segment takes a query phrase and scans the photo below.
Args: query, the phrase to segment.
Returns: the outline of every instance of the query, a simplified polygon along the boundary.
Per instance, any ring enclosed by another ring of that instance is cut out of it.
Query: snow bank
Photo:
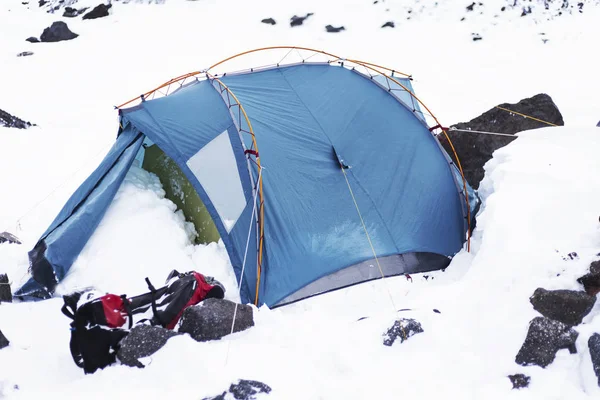
[[[144,278],[148,277],[156,287],[163,285],[169,272],[174,269],[182,272],[194,270],[214,277],[226,286],[228,298],[238,299],[236,280],[222,242],[209,245],[192,245],[196,234],[193,224],[186,221],[182,212],[167,198],[158,177],[134,165],[126,177],[101,223],[75,262],[67,277],[57,287],[57,295],[88,287],[92,287],[105,292],[134,295],[149,291]]]

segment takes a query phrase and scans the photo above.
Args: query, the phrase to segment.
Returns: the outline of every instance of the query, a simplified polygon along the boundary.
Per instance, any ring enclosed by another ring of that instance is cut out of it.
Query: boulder
[[[0,349],[2,349],[8,346],[9,346],[10,342],[9,341],[4,335],[1,330],[0,332]]]
[[[203,342],[204,341],[217,340],[231,333],[232,322],[236,303],[222,299],[211,298],[205,300],[197,305],[186,308],[183,313],[180,324],[179,332],[188,333],[194,340]],[[239,332],[254,326],[252,306],[247,305],[237,304],[237,308],[234,328],[234,332]]]
[[[573,354],[577,352],[575,344],[578,334],[572,327],[561,322],[542,317],[536,317],[530,323],[526,338],[515,359],[516,363],[523,366],[534,365],[540,366],[544,368],[553,362],[557,351],[561,349],[568,349]]]
[[[266,18],[262,20],[261,21],[261,22],[266,24],[275,25],[276,23],[276,21],[272,18]]]
[[[272,389],[267,385],[259,381],[247,380],[240,380],[235,384],[231,384],[228,392],[225,391],[217,396],[204,398],[203,400],[223,400],[232,398],[238,400],[255,400],[258,393],[270,393]],[[231,397],[227,395],[231,393]]]
[[[593,368],[595,374],[598,379],[598,385],[600,386],[600,333],[595,333],[588,339],[588,345],[592,362]]]
[[[424,332],[420,323],[414,319],[406,318],[402,318],[394,322],[394,323],[383,336],[384,337],[383,344],[387,346],[392,346],[395,341],[399,338],[401,343],[408,339],[416,334]]]
[[[307,19],[314,14],[312,13],[308,13],[304,16],[300,16],[294,15],[290,20],[290,26],[293,27],[302,25],[306,19]]]
[[[387,28],[385,27],[395,28],[395,23],[393,21],[389,21],[387,22],[380,27],[383,28]]]
[[[56,21],[49,27],[44,30],[40,38],[41,42],[56,42],[68,40],[71,40],[78,37],[79,35],[74,33],[70,30],[65,22],[60,21]]]
[[[596,296],[591,296],[584,291],[562,290],[546,290],[542,288],[538,288],[530,298],[530,301],[536,311],[540,312],[544,316],[571,326],[579,325],[584,317],[592,310],[596,300]]]
[[[21,244],[21,241],[14,235],[10,233],[5,231],[6,232],[0,232],[0,244],[4,243],[8,243]],[[15,120],[21,121],[22,123],[32,125],[27,122],[25,122],[7,113],[4,114],[6,114],[11,118]],[[3,119],[3,116],[2,116],[4,112],[0,109],[0,124]],[[8,122],[8,119],[5,120]]]
[[[31,43],[38,43],[41,41],[38,38],[34,37],[30,37],[25,40]]]
[[[95,19],[104,17],[109,16],[109,10],[112,6],[112,4],[99,4],[99,5],[95,7],[89,12],[85,14],[82,18],[84,20]]]
[[[180,334],[179,333],[161,327],[146,325],[138,325],[133,327],[127,336],[121,341],[119,351],[118,349],[117,357],[122,364],[134,367],[144,368],[144,364],[139,359],[153,354],[163,347],[170,338]]]
[[[337,33],[342,31],[346,29],[345,28],[344,26],[337,27],[334,27],[331,25],[327,25],[325,28],[328,33]]]
[[[531,379],[530,377],[523,374],[517,374],[513,375],[509,375],[508,377],[513,385],[513,389],[519,389],[528,387]]]
[[[544,123],[499,109],[495,107],[469,122],[451,125],[448,134],[459,156],[467,181],[477,190],[484,175],[483,165],[491,158],[494,151],[512,142],[516,137],[490,135],[453,131],[451,129],[471,130],[500,133],[511,135],[522,131],[549,126]],[[524,114],[557,125],[564,125],[562,115],[548,94],[539,94],[530,98],[524,99],[515,104],[502,103],[499,107]],[[441,144],[456,163],[455,157],[445,136],[441,135],[439,137]]]
[[[12,302],[12,295],[10,283],[7,274],[0,274],[0,303],[5,302]]]
[[[30,123],[12,115],[7,112],[0,109],[0,127],[14,128],[21,129],[26,129],[34,125]],[[5,243],[10,243],[21,244],[21,242],[13,235],[7,232],[0,232],[0,244]]]

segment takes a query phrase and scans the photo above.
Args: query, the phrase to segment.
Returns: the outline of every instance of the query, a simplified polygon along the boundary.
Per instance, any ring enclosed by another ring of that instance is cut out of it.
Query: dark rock
[[[595,333],[588,339],[588,345],[591,357],[593,368],[595,374],[598,379],[598,385],[600,386],[600,333]]]
[[[472,36],[472,40],[474,41],[478,41],[483,39],[479,34],[475,33],[473,33]]]
[[[263,383],[258,381],[248,380],[238,380],[238,383],[232,384],[229,389],[229,393],[237,400],[255,400],[257,394],[262,393],[270,393],[272,389],[267,385]],[[223,393],[213,397],[208,397],[202,400],[221,400],[230,399],[231,397],[227,396],[228,392],[223,392]]]
[[[1,330],[0,332],[0,349],[2,349],[8,346],[9,346],[10,342],[9,341],[4,335]]]
[[[100,4],[94,8],[89,12],[85,14],[82,18],[84,20],[101,18],[104,17],[109,16],[109,10],[112,6],[112,4]]]
[[[307,13],[306,15],[302,17],[294,15],[290,20],[290,26],[293,27],[302,25],[306,19],[307,19],[314,14],[312,13]]]
[[[21,57],[30,56],[34,54],[34,53],[29,51],[25,51],[20,53],[19,54],[18,52],[17,57]]]
[[[267,393],[267,394],[271,392],[271,388],[267,385],[261,382],[249,380],[239,380],[238,384],[232,384],[229,389],[229,392],[233,395],[236,400],[248,400],[255,399],[255,395],[259,393]]]
[[[25,40],[31,43],[38,43],[40,42],[38,38],[34,37],[30,37]]]
[[[275,25],[276,23],[276,21],[272,18],[268,18],[261,20],[261,22],[266,24]]]
[[[70,18],[76,17],[82,14],[88,9],[87,7],[79,9],[77,9],[70,7],[65,7],[65,9],[63,13],[63,17],[67,17]]]
[[[70,7],[65,7],[63,14],[63,17],[74,18],[72,17],[77,17],[79,14],[78,10],[74,8]]]
[[[568,349],[572,354],[577,352],[575,344],[578,334],[571,326],[543,317],[536,317],[530,323],[526,338],[515,359],[516,363],[523,366],[534,365],[540,366],[544,368],[553,362],[557,351],[561,349]]]
[[[596,297],[590,295],[583,291],[561,290],[555,290],[549,291],[539,287],[530,298],[530,301],[536,311],[540,312],[543,316],[572,326],[580,324],[582,320],[592,309],[596,301]]]
[[[121,363],[129,366],[142,368],[145,366],[138,359],[149,356],[156,352],[166,344],[167,340],[180,333],[157,326],[143,325],[138,325],[133,327],[128,335],[121,341],[117,356]]]
[[[393,326],[383,335],[384,337],[383,344],[387,346],[392,346],[395,341],[399,338],[401,343],[408,339],[416,334],[424,332],[420,323],[413,319],[408,319],[402,318],[394,322]]]
[[[509,375],[508,377],[512,383],[513,385],[513,389],[519,389],[528,387],[531,379],[530,377],[523,374],[516,374],[514,375]]]
[[[577,282],[583,285],[586,293],[591,296],[596,296],[600,291],[600,273],[589,273],[577,279]]]
[[[48,1],[46,0],[39,0],[38,3],[39,7],[41,7],[48,3]]]
[[[433,312],[440,314],[442,313],[437,309],[433,309]]]
[[[222,299],[211,298],[205,300],[199,304],[185,309],[182,316],[179,331],[183,333],[188,333],[195,341],[204,341],[217,340],[231,333],[231,328],[233,319],[234,311],[236,312],[236,317],[234,327],[234,332],[239,332],[254,326],[252,306],[247,305],[237,304],[237,312],[235,309],[237,303]]]
[[[40,38],[42,42],[57,42],[67,40],[71,40],[78,37],[79,35],[74,33],[68,28],[67,24],[61,21],[53,22],[52,25],[44,30]]]
[[[596,274],[600,273],[600,260],[596,261],[595,261],[590,264],[590,273],[592,273]]]
[[[7,274],[0,274],[0,303],[5,302],[12,302],[12,295],[10,283]]]
[[[0,232],[0,244],[8,242],[8,243],[21,244],[21,241],[14,235],[10,233],[5,231],[6,232]],[[3,112],[4,111],[0,110],[0,125],[4,119],[2,114]],[[15,119],[31,126],[31,124],[24,122],[15,117],[11,116],[9,116]],[[6,119],[7,123],[8,125],[8,119]]]
[[[384,24],[383,24],[381,28],[392,27],[390,28],[395,28],[395,23],[393,21],[389,21]]]
[[[465,10],[469,11],[473,11],[474,10],[474,6],[477,4],[474,2],[465,8],[467,9]]]
[[[332,33],[337,33],[346,29],[345,28],[344,26],[337,27],[333,27],[332,25],[327,25],[325,28],[327,32]]]
[[[0,127],[4,127],[22,129],[26,129],[32,126],[35,126],[35,124],[31,124],[30,122],[24,121],[0,109]],[[21,242],[13,235],[7,232],[2,232],[0,235],[0,244],[5,242],[12,243],[21,244]]]
[[[483,165],[491,158],[494,151],[513,141],[516,137],[486,135],[464,132],[453,132],[452,129],[471,130],[508,134],[512,134],[526,130],[547,127],[547,124],[517,115],[495,107],[480,116],[466,123],[460,123],[452,125],[448,134],[460,158],[461,164],[467,181],[476,189],[484,175]],[[501,104],[500,107],[524,114],[557,125],[564,125],[561,113],[548,95],[544,94],[539,94],[530,98],[524,99],[515,104]],[[445,136],[441,134],[439,138],[441,143],[455,163],[456,161],[454,154]]]

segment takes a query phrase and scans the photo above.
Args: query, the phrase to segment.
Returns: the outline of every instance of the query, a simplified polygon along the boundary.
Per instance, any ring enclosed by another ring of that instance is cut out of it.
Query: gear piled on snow
[[[128,334],[134,325],[144,324],[173,330],[187,307],[197,304],[208,298],[224,298],[225,289],[222,284],[212,277],[205,276],[195,271],[180,273],[174,270],[169,274],[165,286],[156,289],[146,277],[150,292],[134,297],[112,294],[100,294],[93,290],[82,291],[63,296],[64,304],[61,311],[72,320],[70,348],[74,362],[87,373],[92,373],[115,362],[120,343]]]

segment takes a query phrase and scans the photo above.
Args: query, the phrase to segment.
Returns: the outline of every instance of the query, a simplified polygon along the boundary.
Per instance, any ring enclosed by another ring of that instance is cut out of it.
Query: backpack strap
[[[146,277],[145,280],[147,284],[151,294],[151,300],[152,310],[157,322],[163,327],[165,327],[165,323],[161,319],[157,309],[156,300],[156,292],[157,292],[155,288],[151,283],[148,277]]]
[[[133,323],[133,318],[130,301],[128,300],[126,295],[122,295],[119,297],[121,297],[125,311],[127,314],[129,322],[129,328],[131,331]]]

